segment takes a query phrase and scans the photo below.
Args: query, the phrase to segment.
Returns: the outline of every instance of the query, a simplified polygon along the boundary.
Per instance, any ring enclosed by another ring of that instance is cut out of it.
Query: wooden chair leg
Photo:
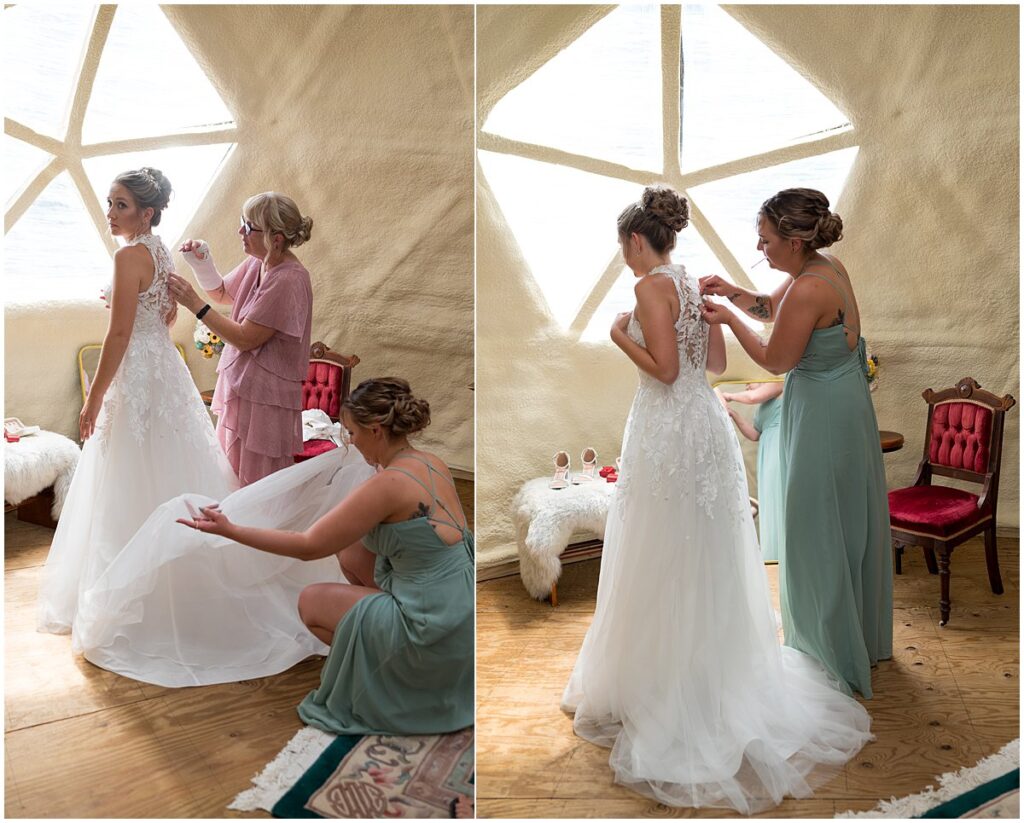
[[[936,560],[936,555],[934,550],[926,547],[924,550],[924,555],[927,568],[930,574],[938,574],[938,568]]]
[[[551,607],[557,607],[558,603],[557,590],[557,584],[552,584],[550,597]]]
[[[938,559],[938,569],[940,580],[940,626],[946,626],[950,617],[950,554],[948,549],[943,548],[939,550]]]
[[[1004,591],[999,568],[998,560],[995,527],[994,522],[991,527],[984,532],[984,538],[986,561],[989,579],[992,591],[996,594],[1003,594]]]
[[[894,558],[894,568],[896,574],[902,574],[902,560],[904,548],[903,544],[897,542],[893,542]]]

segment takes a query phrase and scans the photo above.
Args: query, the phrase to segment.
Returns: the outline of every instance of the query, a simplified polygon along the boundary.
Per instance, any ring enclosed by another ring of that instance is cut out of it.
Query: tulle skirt
[[[189,517],[186,500],[196,507],[217,501],[200,494],[184,494],[159,506],[82,596],[72,632],[73,647],[101,667],[144,682],[173,687],[230,682],[279,673],[312,654],[326,654],[328,648],[307,630],[296,611],[300,591],[314,582],[345,582],[336,556],[305,562],[266,553],[175,523],[178,518]],[[221,509],[234,523],[302,532],[374,473],[355,450],[343,447],[269,476],[220,499]]]
[[[739,447],[725,415],[711,395],[681,410],[670,424],[690,429],[687,435],[664,434],[664,417],[647,419],[652,411],[634,404],[624,443],[620,487],[609,513],[601,565],[596,612],[563,697],[562,709],[574,714],[574,729],[581,737],[612,749],[609,761],[617,782],[667,805],[731,808],[748,815],[777,805],[785,796],[806,797],[871,739],[868,712],[844,693],[816,660],[778,643],[776,622],[749,506]],[[660,430],[657,458],[652,459],[650,436]]]

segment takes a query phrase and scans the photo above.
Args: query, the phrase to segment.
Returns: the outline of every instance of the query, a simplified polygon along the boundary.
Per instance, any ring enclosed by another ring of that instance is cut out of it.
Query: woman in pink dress
[[[313,219],[302,216],[293,199],[279,193],[267,192],[250,197],[243,206],[239,233],[247,259],[222,279],[213,263],[208,246],[203,240],[188,240],[179,248],[211,302],[232,306],[230,319],[211,309],[185,279],[172,274],[170,288],[176,300],[191,311],[226,343],[220,360],[212,410],[218,416],[217,437],[242,485],[247,485],[294,463],[294,455],[302,450],[301,413],[301,386],[308,369],[312,314],[312,292],[309,274],[291,250],[310,239]]]

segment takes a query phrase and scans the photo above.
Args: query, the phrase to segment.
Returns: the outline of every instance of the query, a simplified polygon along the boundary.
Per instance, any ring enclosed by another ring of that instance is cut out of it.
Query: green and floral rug
[[[264,809],[281,818],[450,818],[458,798],[473,794],[474,736],[472,727],[447,735],[401,736],[336,736],[307,727],[299,732],[265,770],[253,780],[254,787],[238,796],[229,808],[246,811]]]

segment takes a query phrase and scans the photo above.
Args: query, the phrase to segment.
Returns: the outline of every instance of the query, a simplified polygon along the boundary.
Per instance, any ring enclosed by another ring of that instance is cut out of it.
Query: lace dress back
[[[815,784],[826,780],[870,738],[868,713],[843,693],[816,661],[793,649],[781,649],[750,508],[741,452],[733,427],[705,377],[709,332],[700,315],[697,282],[680,266],[665,266],[647,276],[666,274],[676,283],[681,313],[675,324],[680,357],[679,377],[669,386],[642,372],[624,432],[621,469],[606,528],[595,614],[562,699],[562,708],[574,714],[574,730],[582,737],[611,749],[610,762],[616,781],[669,805],[725,807],[748,815],[779,803],[785,795],[807,797]],[[634,317],[626,332],[642,346],[642,329]]]

